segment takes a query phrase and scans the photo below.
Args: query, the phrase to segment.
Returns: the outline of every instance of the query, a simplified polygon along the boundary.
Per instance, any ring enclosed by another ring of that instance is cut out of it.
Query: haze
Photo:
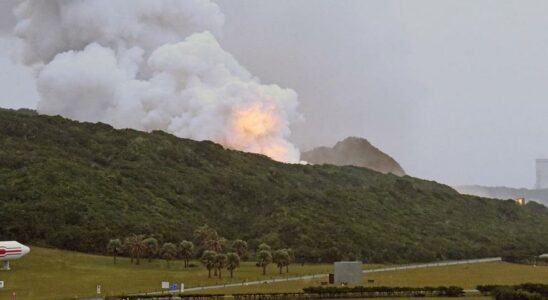
[[[300,110],[306,120],[293,125],[290,140],[303,151],[319,145],[331,145],[347,136],[362,136],[396,159],[410,175],[434,180],[453,185],[472,184],[532,187],[534,183],[534,158],[548,156],[548,130],[544,124],[548,110],[548,87],[545,83],[548,73],[548,35],[544,32],[548,25],[548,3],[541,1],[336,1],[278,1],[225,0],[217,1],[226,17],[221,41],[223,48],[232,53],[239,62],[265,83],[273,83],[293,89],[299,94]],[[0,24],[3,37],[0,43],[0,90],[0,107],[36,107],[37,95],[30,70],[12,63],[8,57],[13,40],[10,33],[15,21],[9,15],[14,1],[2,1],[0,5]]]

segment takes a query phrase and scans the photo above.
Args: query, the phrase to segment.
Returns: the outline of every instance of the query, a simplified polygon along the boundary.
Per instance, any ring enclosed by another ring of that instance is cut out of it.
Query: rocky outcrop
[[[407,175],[397,161],[371,144],[370,142],[363,138],[353,137],[348,137],[331,148],[327,147],[319,147],[301,154],[301,159],[309,163],[316,164],[330,164],[340,166],[344,166],[348,165],[368,168],[383,173],[392,173],[400,176]]]

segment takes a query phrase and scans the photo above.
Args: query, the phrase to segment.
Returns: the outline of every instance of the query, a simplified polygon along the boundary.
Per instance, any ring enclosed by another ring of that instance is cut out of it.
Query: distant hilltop
[[[396,160],[391,157],[374,146],[367,140],[363,138],[353,137],[348,137],[331,148],[327,147],[319,147],[301,154],[301,159],[312,164],[328,164],[340,166],[348,166],[348,165],[368,168],[385,174],[390,173],[400,176],[406,175],[406,173]]]
[[[467,185],[465,186],[458,186],[454,187],[459,193],[483,197],[493,198],[505,200],[510,199],[524,198],[528,201],[531,200],[547,205],[548,203],[548,189],[530,189],[522,188],[498,187],[491,187],[475,185]]]

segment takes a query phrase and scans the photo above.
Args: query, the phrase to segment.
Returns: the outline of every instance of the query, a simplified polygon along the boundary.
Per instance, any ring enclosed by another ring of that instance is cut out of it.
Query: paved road
[[[497,257],[493,258],[465,260],[441,262],[426,263],[420,264],[414,264],[390,267],[363,270],[362,273],[371,273],[388,272],[413,269],[427,268],[456,265],[469,264],[483,263],[501,261],[501,257]],[[233,287],[247,286],[250,285],[265,284],[282,282],[303,280],[316,279],[328,277],[329,273],[320,273],[322,274],[317,274],[302,276],[283,278],[263,280],[243,282],[227,284],[186,288],[184,292],[193,292],[205,290]],[[148,295],[162,294],[166,292],[149,292]],[[173,293],[178,293],[178,291],[174,291]]]

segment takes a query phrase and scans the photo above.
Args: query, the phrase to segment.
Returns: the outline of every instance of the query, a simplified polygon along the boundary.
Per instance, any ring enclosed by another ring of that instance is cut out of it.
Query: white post
[[[10,261],[4,261],[2,270],[10,270]]]

